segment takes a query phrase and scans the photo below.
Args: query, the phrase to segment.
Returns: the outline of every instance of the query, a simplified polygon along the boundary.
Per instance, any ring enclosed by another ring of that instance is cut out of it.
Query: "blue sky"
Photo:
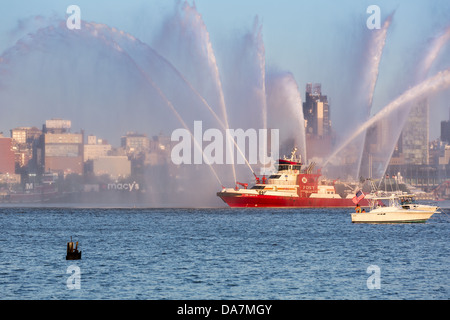
[[[256,15],[262,23],[267,65],[267,68],[292,72],[300,88],[303,97],[306,82],[321,82],[324,93],[330,97],[333,116],[340,112],[337,105],[333,105],[333,101],[343,101],[339,97],[353,90],[345,85],[341,81],[354,72],[352,62],[361,51],[361,44],[368,33],[366,22],[369,15],[365,12],[368,6],[374,4],[380,7],[382,20],[395,11],[393,22],[390,28],[381,64],[374,102],[374,111],[381,108],[409,87],[408,78],[423,53],[430,39],[450,25],[450,1],[446,0],[386,1],[333,0],[303,1],[283,0],[277,1],[255,0],[196,0],[195,4],[207,27],[219,60],[222,43],[232,39],[233,35],[250,28]],[[30,1],[18,0],[3,6],[0,21],[0,52],[6,50],[17,40],[10,34],[20,26],[20,22],[37,15],[50,16],[66,19],[66,8],[73,3],[81,8],[81,19],[106,24],[128,32],[144,42],[150,42],[156,30],[160,27],[164,17],[173,10],[175,2],[166,0],[132,0],[128,1],[108,0],[80,0],[70,1],[52,0]],[[439,121],[448,119],[450,104],[448,90],[432,98],[430,139],[439,136]],[[447,44],[433,66],[431,73],[450,67],[450,50]],[[0,128],[7,132],[8,128]]]

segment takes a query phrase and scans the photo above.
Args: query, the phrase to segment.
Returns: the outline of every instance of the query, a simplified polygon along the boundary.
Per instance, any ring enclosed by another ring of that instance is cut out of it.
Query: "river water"
[[[424,224],[352,224],[349,209],[210,209],[74,208],[29,208],[8,207],[0,209],[0,299],[149,299],[153,300],[218,299],[222,300],[243,299],[295,300],[316,299],[450,299],[449,255],[449,210],[436,214]],[[82,260],[65,261],[66,245],[72,235],[82,251]]]

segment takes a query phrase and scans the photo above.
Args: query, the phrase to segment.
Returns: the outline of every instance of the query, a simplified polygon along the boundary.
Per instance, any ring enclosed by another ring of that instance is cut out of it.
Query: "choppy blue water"
[[[86,209],[64,208],[2,208],[0,212],[0,299],[284,299],[449,299],[449,215],[436,214],[425,224],[352,224],[348,209],[316,210],[237,209]],[[65,261],[66,245],[71,235],[79,243],[83,260]],[[379,268],[379,289],[369,289],[368,279],[377,275],[367,271],[372,264]],[[79,278],[75,280],[69,266],[79,266]],[[78,283],[80,289],[68,289]]]

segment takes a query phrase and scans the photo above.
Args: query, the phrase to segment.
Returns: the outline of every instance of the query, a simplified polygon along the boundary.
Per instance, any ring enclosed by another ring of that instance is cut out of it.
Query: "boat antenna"
[[[295,157],[295,154],[298,149],[296,148],[298,147],[294,147],[291,153],[291,161],[294,161]]]

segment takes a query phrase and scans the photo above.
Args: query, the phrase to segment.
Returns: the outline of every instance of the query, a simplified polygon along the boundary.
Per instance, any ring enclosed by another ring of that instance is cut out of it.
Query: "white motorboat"
[[[416,207],[412,204],[401,204],[399,196],[394,194],[386,197],[366,197],[370,203],[370,212],[355,213],[351,214],[352,223],[404,223],[425,222],[437,211],[437,207],[421,205],[416,204]],[[382,207],[379,203],[388,201],[388,205]]]

